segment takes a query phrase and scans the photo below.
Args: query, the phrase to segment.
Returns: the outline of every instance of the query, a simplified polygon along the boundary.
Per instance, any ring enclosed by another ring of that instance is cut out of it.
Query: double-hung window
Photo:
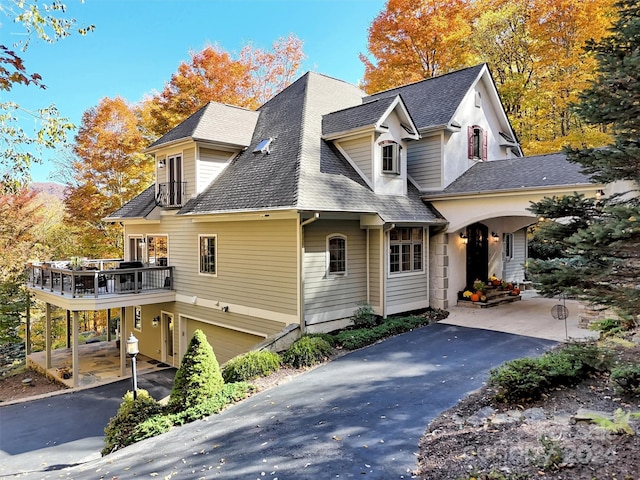
[[[327,237],[327,253],[328,275],[345,275],[347,271],[347,240],[344,235],[337,234]]]
[[[424,269],[423,262],[423,228],[400,227],[392,229],[389,233],[390,248],[389,253],[389,265],[390,273],[403,273],[421,271]]]
[[[381,147],[382,163],[382,173],[392,173],[396,174],[400,173],[399,163],[400,161],[400,146],[397,142],[388,141],[383,143]]]
[[[214,235],[199,235],[199,272],[202,274],[216,275],[217,271],[217,237]]]

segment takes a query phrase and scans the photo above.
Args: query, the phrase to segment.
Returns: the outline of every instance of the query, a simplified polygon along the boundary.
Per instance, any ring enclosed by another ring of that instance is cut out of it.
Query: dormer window
[[[382,172],[387,173],[400,174],[399,162],[400,164],[400,146],[398,143],[391,141],[386,141],[381,143],[382,165]]]
[[[476,125],[468,127],[468,159],[487,161],[487,132],[481,127]]]

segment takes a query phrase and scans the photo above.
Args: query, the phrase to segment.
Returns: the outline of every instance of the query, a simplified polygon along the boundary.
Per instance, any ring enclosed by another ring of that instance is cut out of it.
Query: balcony
[[[158,184],[158,192],[156,198],[156,205],[167,208],[177,208],[182,207],[185,198],[186,186],[186,182],[169,182]]]
[[[84,306],[88,309],[93,308],[104,308],[110,305],[121,306],[128,304],[145,304],[172,301],[175,296],[173,289],[173,278],[174,266],[153,266],[145,267],[141,262],[127,262],[111,259],[84,261],[82,269],[71,269],[69,262],[56,262],[28,265],[26,285],[36,298],[71,310]]]

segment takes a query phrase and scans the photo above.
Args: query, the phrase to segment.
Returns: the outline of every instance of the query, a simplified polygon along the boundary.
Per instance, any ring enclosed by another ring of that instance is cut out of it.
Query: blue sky
[[[260,48],[269,49],[274,41],[292,33],[304,42],[303,50],[307,57],[299,73],[311,70],[355,83],[363,77],[364,67],[358,57],[359,53],[366,53],[368,28],[385,4],[385,0],[84,0],[66,0],[68,16],[76,18],[79,25],[95,24],[95,31],[83,37],[75,35],[51,45],[35,40],[22,56],[29,71],[41,74],[47,89],[15,87],[5,100],[15,101],[28,109],[36,109],[54,103],[63,115],[79,126],[84,111],[98,104],[102,98],[120,96],[133,103],[140,101],[145,94],[161,90],[182,61],[189,61],[189,52],[201,50],[208,44],[218,44],[225,50],[236,53],[249,42]],[[50,160],[55,157],[56,152],[43,152],[43,165],[33,166],[31,173],[34,181],[48,181],[53,167]],[[8,33],[19,39],[20,28],[7,22],[0,25],[0,32],[4,39]]]

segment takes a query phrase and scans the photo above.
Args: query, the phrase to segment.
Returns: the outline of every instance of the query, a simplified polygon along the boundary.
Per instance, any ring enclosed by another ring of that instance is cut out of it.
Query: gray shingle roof
[[[475,194],[522,189],[545,188],[557,186],[585,185],[591,183],[589,177],[580,172],[582,166],[568,161],[565,154],[560,153],[485,162],[479,162],[473,166],[441,192],[428,192],[423,196],[433,198],[455,194]]]
[[[376,93],[365,99],[367,101],[396,96],[400,93],[416,125],[420,130],[431,127],[446,125],[451,121],[458,107],[466,94],[477,79],[485,65],[481,64],[476,66],[464,69],[392,89]]]
[[[319,74],[307,73],[259,109],[260,114],[250,148],[239,155],[205,191],[179,211],[179,215],[188,215],[264,209],[289,209],[365,213],[377,211],[385,221],[440,222],[441,218],[433,209],[420,200],[418,192],[411,186],[409,196],[377,196],[338,151],[322,139],[322,117],[328,113],[360,104],[363,94],[355,86]],[[269,154],[256,154],[252,151],[260,141],[269,137],[274,138]]]
[[[398,95],[390,97],[377,99],[369,101],[364,104],[333,112],[323,116],[322,121],[322,134],[326,135],[353,130],[375,124],[387,110]]]
[[[128,202],[119,209],[107,217],[109,219],[132,218],[144,218],[149,215],[156,205],[155,198],[155,186],[152,185]]]
[[[150,145],[147,149],[153,149],[165,144],[184,139],[203,140],[234,145],[246,146],[250,144],[255,126],[258,118],[258,112],[215,102],[209,102],[181,123]]]

